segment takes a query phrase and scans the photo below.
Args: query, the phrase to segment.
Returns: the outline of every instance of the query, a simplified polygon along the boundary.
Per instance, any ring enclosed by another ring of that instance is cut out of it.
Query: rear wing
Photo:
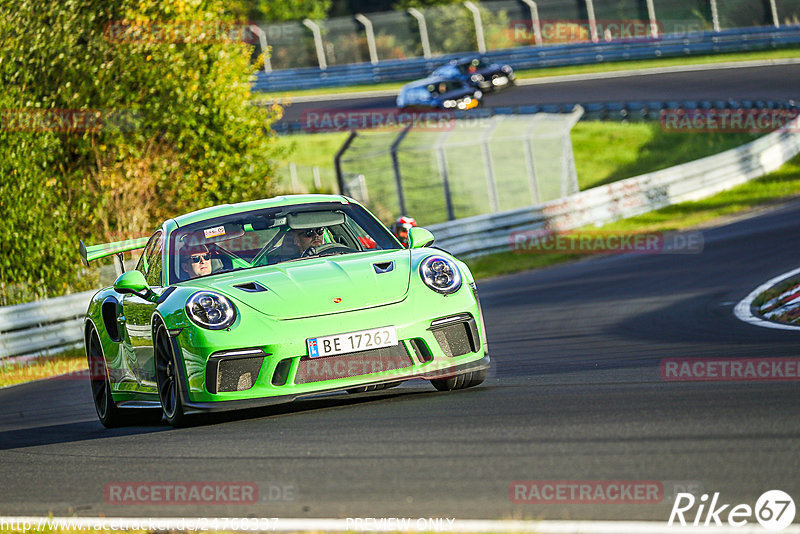
[[[122,264],[122,252],[144,248],[149,240],[149,236],[128,240],[96,245],[88,246],[81,240],[79,247],[81,258],[84,265],[88,267],[90,261],[114,255],[115,257],[115,263],[119,262],[118,269]]]

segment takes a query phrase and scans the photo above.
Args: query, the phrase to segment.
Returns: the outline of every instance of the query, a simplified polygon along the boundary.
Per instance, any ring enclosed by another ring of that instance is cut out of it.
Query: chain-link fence
[[[676,34],[705,30],[718,29],[771,25],[787,25],[800,23],[800,0],[501,0],[484,2],[467,2],[427,8],[366,14],[359,20],[351,16],[322,20],[262,25],[271,54],[271,69],[278,69],[346,64],[485,50],[497,50],[536,44],[549,45],[593,40],[609,40],[651,37],[654,30],[659,34]],[[467,5],[477,8],[477,16]],[[315,42],[315,27],[320,38]]]
[[[315,193],[334,194],[338,193],[339,189],[335,172],[332,168],[316,166],[298,165],[293,162],[284,162],[277,166],[273,182],[279,191],[286,193],[298,194]]]
[[[440,130],[429,128],[406,128],[401,130],[357,132],[339,158],[344,192],[364,203],[382,220],[389,221],[402,214],[412,216],[425,225],[476,215],[521,208],[576,193],[578,189],[570,132],[584,112],[580,107],[570,114],[503,115],[467,121],[454,121],[454,126]]]

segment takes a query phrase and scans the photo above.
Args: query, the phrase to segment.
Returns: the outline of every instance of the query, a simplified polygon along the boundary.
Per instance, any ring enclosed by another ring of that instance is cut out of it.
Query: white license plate
[[[392,326],[378,328],[328,336],[307,339],[308,357],[321,357],[393,346],[398,345],[396,327]]]

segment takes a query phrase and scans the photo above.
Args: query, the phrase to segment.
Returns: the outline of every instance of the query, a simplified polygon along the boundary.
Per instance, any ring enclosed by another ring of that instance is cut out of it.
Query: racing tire
[[[166,327],[160,321],[155,328],[154,338],[154,353],[157,389],[162,408],[163,416],[170,425],[176,427],[186,426],[191,420],[185,415],[179,388],[179,378],[176,372],[178,365]]]
[[[488,370],[484,369],[477,371],[472,371],[446,378],[440,379],[431,379],[430,382],[438,391],[448,391],[464,389],[476,386],[482,383],[486,378]]]
[[[96,411],[100,422],[107,428],[122,426],[126,421],[121,409],[117,406],[113,399],[105,360],[97,331],[91,327],[87,341],[87,357],[92,395]]]

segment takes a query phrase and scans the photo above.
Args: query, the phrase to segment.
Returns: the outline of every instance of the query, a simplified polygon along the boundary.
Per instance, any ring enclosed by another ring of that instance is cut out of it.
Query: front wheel
[[[164,417],[171,426],[182,426],[187,424],[187,417],[184,412],[179,390],[179,381],[177,373],[177,363],[167,331],[163,324],[159,323],[155,331],[154,340],[154,351],[157,387]]]
[[[463,389],[476,386],[480,384],[485,380],[488,370],[484,368],[483,370],[466,372],[452,377],[441,379],[431,379],[430,382],[438,391],[447,391]]]

